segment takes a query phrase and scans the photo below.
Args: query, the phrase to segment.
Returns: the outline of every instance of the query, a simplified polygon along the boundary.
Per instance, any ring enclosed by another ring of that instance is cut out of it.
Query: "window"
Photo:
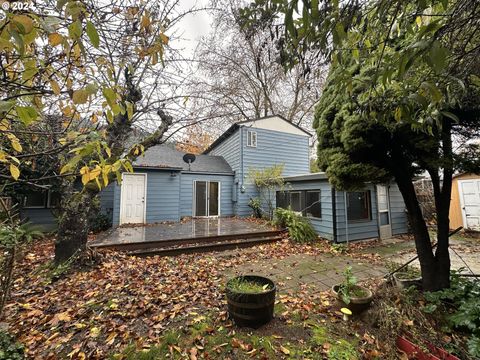
[[[61,198],[60,193],[56,192],[49,191],[48,194],[48,200],[47,207],[50,208],[58,208],[60,205]]]
[[[289,206],[288,192],[282,191],[278,191],[276,194],[276,207],[279,208],[288,208]]]
[[[49,191],[31,191],[26,193],[24,197],[24,208],[54,208],[59,206],[60,200],[60,194]]]
[[[257,147],[257,133],[254,131],[247,131],[247,146],[252,147]]]
[[[290,200],[289,204],[292,210],[297,212],[301,212],[302,210],[302,194],[300,191],[296,191],[294,192],[290,192]]]
[[[365,191],[361,192],[347,192],[347,215],[349,221],[362,221],[371,220],[371,208],[370,191]]]
[[[294,211],[301,212],[303,216],[313,217],[317,218],[321,218],[321,211],[320,190],[296,190],[292,191],[278,191],[276,194],[276,208],[289,208]]]
[[[320,190],[313,190],[311,191],[306,191],[305,210],[306,216],[318,218],[321,218]]]
[[[27,208],[45,208],[47,204],[47,192],[45,191],[30,191],[25,195],[24,202],[24,207]]]

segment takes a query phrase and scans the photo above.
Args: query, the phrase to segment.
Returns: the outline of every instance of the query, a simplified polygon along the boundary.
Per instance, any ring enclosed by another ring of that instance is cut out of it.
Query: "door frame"
[[[219,180],[195,180],[193,181],[192,212],[192,217],[195,218],[213,218],[220,217],[221,211],[221,181]],[[197,182],[205,182],[207,183],[206,190],[207,188],[206,205],[207,214],[206,216],[196,216],[196,196]],[[209,202],[210,192],[210,188],[209,183],[214,182],[218,183],[218,200],[217,198],[218,214],[216,215],[208,215],[210,213]]]
[[[392,237],[393,236],[392,231],[391,213],[390,194],[390,185],[386,184],[377,184],[376,187],[376,194],[377,213],[377,217],[379,236],[380,239],[387,239]],[[386,225],[381,225],[381,218],[380,214],[383,212],[387,212],[388,218],[388,225],[390,229],[389,232],[390,236],[388,237],[381,237],[381,227],[384,226],[388,226]],[[384,187],[386,192],[386,198],[387,210],[380,210],[379,204],[378,193],[378,188],[379,186]]]
[[[459,180],[457,181],[458,185],[459,203],[462,216],[463,227],[466,229],[470,229],[467,225],[466,213],[464,200],[463,195],[462,187],[461,184],[465,182],[472,181],[480,181],[477,179],[465,179],[463,180]]]
[[[146,215],[147,193],[147,173],[124,173],[126,172],[122,173],[122,184],[120,185],[123,185],[125,178],[131,175],[140,175],[144,177],[144,198],[143,219],[143,224],[147,223],[146,222]],[[124,224],[123,219],[124,214],[123,205],[123,200],[124,194],[122,186],[120,186],[120,202],[119,221],[119,225],[120,225]]]

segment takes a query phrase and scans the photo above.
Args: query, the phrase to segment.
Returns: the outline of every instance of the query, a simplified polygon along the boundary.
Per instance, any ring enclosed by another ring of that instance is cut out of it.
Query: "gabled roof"
[[[183,161],[184,152],[177,150],[170,145],[163,144],[152,147],[146,150],[144,155],[137,158],[133,165],[136,168],[142,168],[165,169],[190,172],[213,173],[217,173],[234,174],[231,168],[222,156],[196,155],[196,160],[189,165]]]
[[[282,116],[277,115],[266,116],[266,117],[238,122],[234,124],[229,128],[212,143],[204,152],[204,154],[208,154],[212,150],[219,145],[234,133],[238,128],[245,126],[251,126],[256,123],[254,122],[270,119],[276,118],[286,123],[290,126],[310,137],[312,134],[307,131],[299,126],[289,121]]]

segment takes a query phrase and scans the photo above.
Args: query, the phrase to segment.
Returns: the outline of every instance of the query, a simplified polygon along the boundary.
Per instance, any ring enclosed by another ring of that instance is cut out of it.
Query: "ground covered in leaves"
[[[293,254],[320,255],[333,251],[339,256],[357,257],[356,247],[364,248],[375,243],[352,246],[351,250],[336,249],[323,242],[311,246],[294,244],[287,240],[239,252],[139,258],[112,252],[95,253],[68,267],[52,268],[53,242],[49,240],[36,245],[19,264],[10,302],[7,306],[5,316],[9,329],[25,346],[29,357],[41,359],[56,358],[78,358],[151,359],[161,358],[210,359],[278,359],[286,358],[313,359],[398,358],[391,332],[402,327],[411,328],[415,320],[398,312],[388,325],[379,317],[385,309],[378,295],[374,305],[374,312],[346,323],[342,319],[338,305],[329,292],[313,291],[306,286],[278,293],[275,308],[275,318],[272,323],[255,331],[238,328],[228,319],[224,294],[225,274],[229,269],[260,260],[284,259]],[[362,260],[379,261],[379,257],[357,252]],[[390,294],[388,298],[392,307],[404,300]]]

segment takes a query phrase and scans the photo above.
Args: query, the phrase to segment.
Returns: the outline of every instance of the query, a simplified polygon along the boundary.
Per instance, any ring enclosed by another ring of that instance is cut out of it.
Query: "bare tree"
[[[307,69],[300,65],[293,68],[286,74],[277,57],[277,43],[274,35],[267,30],[244,30],[238,13],[241,2],[234,0],[221,0],[215,3],[214,18],[214,29],[210,35],[202,39],[197,49],[198,62],[196,75],[192,82],[190,111],[200,117],[218,118],[225,122],[221,128],[234,122],[276,114],[282,116],[296,124],[310,129],[314,105],[320,95],[325,77],[326,68],[320,61],[312,59]]]

